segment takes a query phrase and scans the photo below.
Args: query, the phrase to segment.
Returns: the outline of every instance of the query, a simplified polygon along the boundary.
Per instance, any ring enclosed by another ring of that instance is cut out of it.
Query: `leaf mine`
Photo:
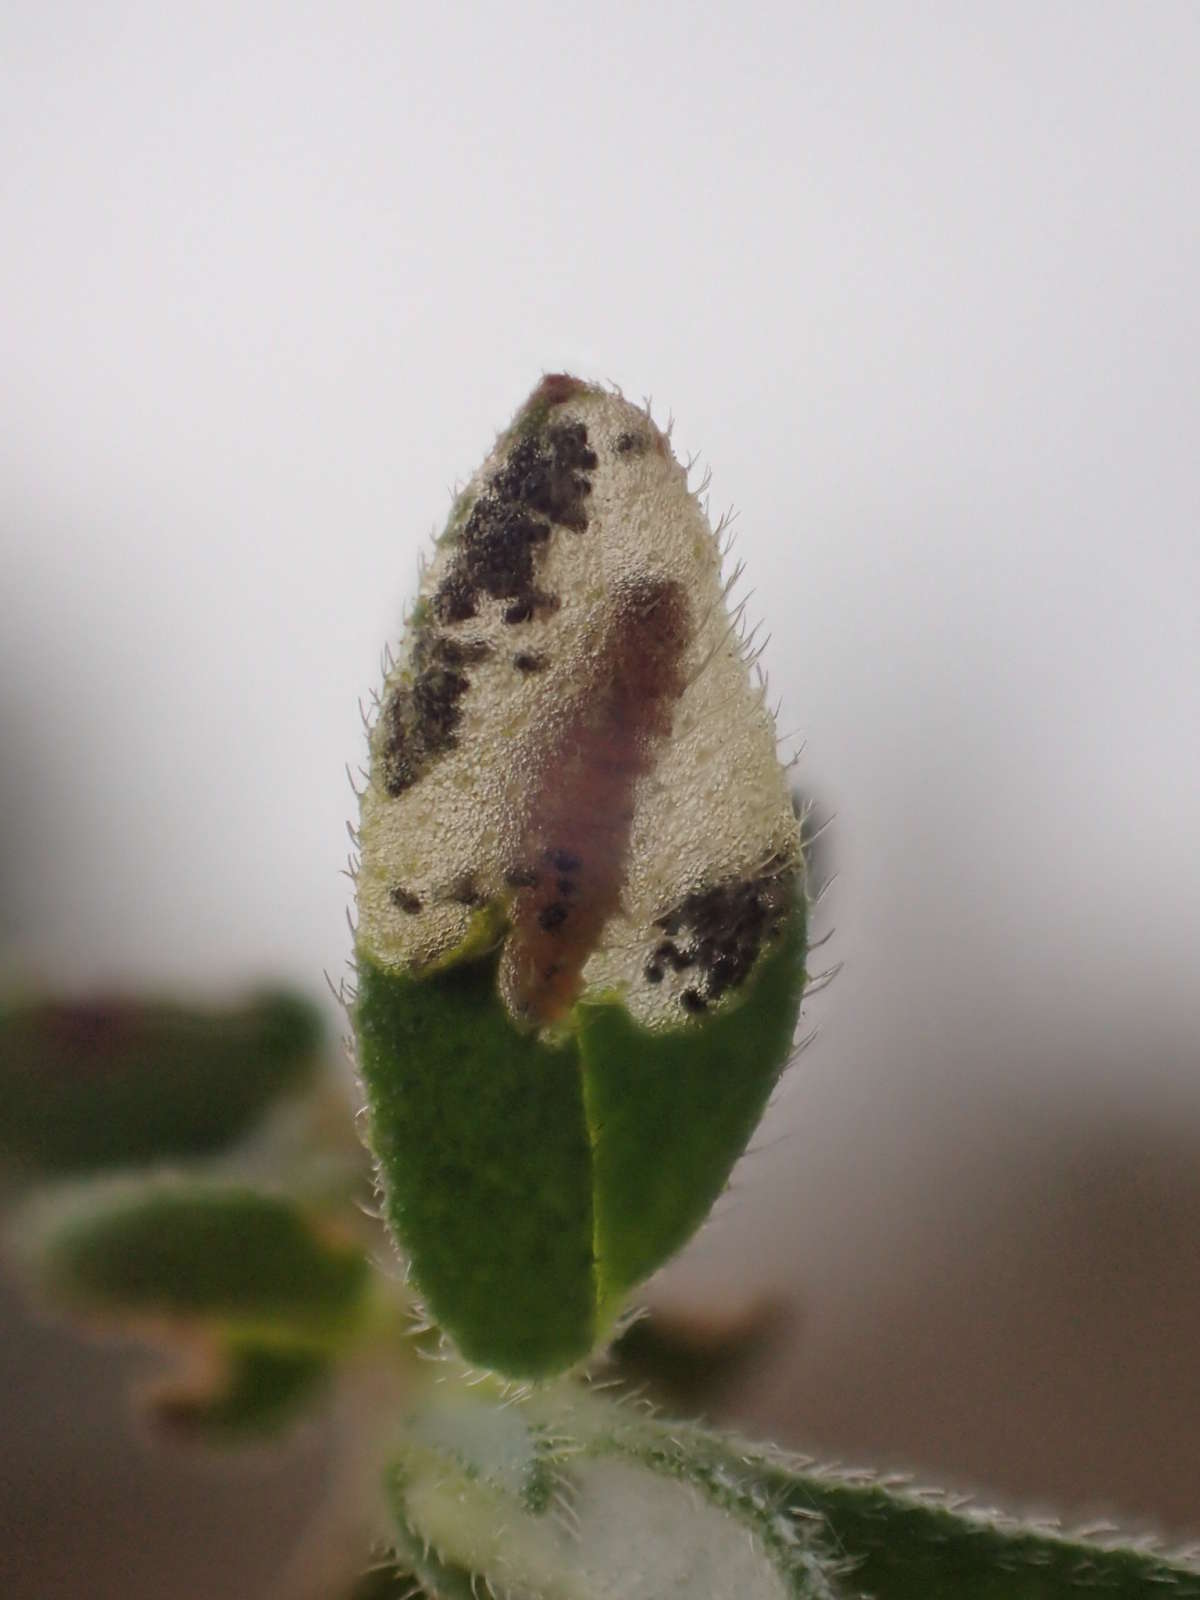
[[[370,779],[361,800],[356,1030],[385,1211],[432,1309],[472,1359],[515,1373],[553,1371],[586,1354],[608,1326],[623,1293],[687,1239],[721,1189],[787,1059],[803,986],[806,906],[800,836],[761,683],[754,680],[716,539],[682,466],[645,410],[564,374],[544,378],[459,497],[427,568],[371,734]]]

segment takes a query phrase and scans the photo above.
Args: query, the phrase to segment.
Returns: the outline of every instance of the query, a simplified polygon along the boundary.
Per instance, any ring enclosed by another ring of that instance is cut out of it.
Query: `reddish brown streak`
[[[541,765],[542,776],[529,811],[520,856],[539,868],[539,886],[517,894],[504,958],[505,987],[527,1019],[543,1025],[564,1014],[579,993],[582,969],[606,921],[617,909],[624,880],[636,780],[652,768],[656,743],[670,733],[674,707],[684,687],[680,661],[690,633],[687,600],[678,583],[647,579],[619,594],[598,655],[594,674]]]
[[[561,404],[579,394],[586,392],[588,386],[579,379],[567,373],[551,373],[545,375],[526,403],[526,409],[541,403],[553,406]]]

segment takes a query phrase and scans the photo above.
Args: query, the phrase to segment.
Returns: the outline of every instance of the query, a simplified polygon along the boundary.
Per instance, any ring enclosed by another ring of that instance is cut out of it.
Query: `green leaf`
[[[85,1183],[48,1199],[17,1219],[19,1244],[37,1271],[42,1287],[73,1309],[119,1319],[218,1326],[259,1342],[331,1346],[351,1333],[365,1306],[369,1267],[361,1251],[291,1201],[240,1186],[170,1178]]]
[[[599,1301],[613,1305],[685,1243],[707,1214],[756,1127],[791,1049],[803,978],[806,906],[800,901],[786,935],[762,963],[744,1003],[676,1031],[653,1033],[634,1022],[618,999],[584,1001],[579,1008],[579,1046],[584,1065],[583,1090],[592,1149],[596,1268]]]
[[[818,1526],[841,1594],[873,1600],[1076,1600],[1092,1592],[1119,1600],[1149,1600],[1168,1593],[1175,1600],[1200,1600],[1200,1568],[1151,1551],[1031,1527],[997,1513],[977,1510],[962,1502],[884,1484],[864,1474],[847,1477],[810,1468],[694,1427],[637,1418],[593,1436],[592,1447],[628,1455],[653,1469],[682,1479],[718,1503],[741,1506],[762,1537],[792,1527]]]
[[[218,1444],[277,1434],[318,1397],[334,1370],[328,1351],[304,1345],[273,1345],[245,1339],[220,1340],[214,1370],[198,1380],[165,1383],[151,1391],[147,1397],[155,1421],[171,1433]]]
[[[398,1551],[439,1596],[508,1591],[539,1600],[806,1600],[1074,1600],[1091,1593],[1136,1600],[1168,1594],[1179,1600],[1200,1600],[1200,1568],[1151,1550],[1098,1543],[859,1475],[838,1475],[691,1425],[659,1420],[561,1383],[495,1403],[470,1390],[442,1393],[437,1403],[412,1413],[385,1482],[399,1531]],[[526,1490],[535,1464],[549,1476],[550,1493],[532,1498]]]
[[[0,1157],[44,1171],[65,1172],[136,1164],[160,1157],[209,1155],[247,1131],[279,1096],[299,1089],[313,1077],[324,1038],[319,1013],[305,1001],[283,993],[267,995],[239,1008],[213,1009],[99,998],[78,1002],[10,1003],[0,1009]]]
[[[459,965],[424,982],[390,973],[360,958],[355,1018],[359,1041],[359,1063],[370,1106],[370,1138],[380,1167],[386,1217],[412,1254],[423,1294],[469,1360],[524,1374],[565,1366],[590,1351],[595,1329],[590,1157],[577,1047],[572,1039],[552,1046],[514,1028],[496,994],[494,957]]]
[[[513,1375],[545,1375],[586,1356],[606,1331],[625,1293],[677,1249],[707,1213],[743,1149],[788,1056],[799,1000],[804,918],[798,914],[790,936],[767,958],[739,1007],[671,1032],[654,1033],[633,1023],[616,1000],[580,1006],[576,1031],[550,1043],[516,1028],[497,995],[495,955],[458,965],[422,981],[388,972],[361,958],[355,1015],[361,1070],[370,1108],[371,1143],[379,1162],[387,1218],[409,1251],[429,1306],[469,1359]]]

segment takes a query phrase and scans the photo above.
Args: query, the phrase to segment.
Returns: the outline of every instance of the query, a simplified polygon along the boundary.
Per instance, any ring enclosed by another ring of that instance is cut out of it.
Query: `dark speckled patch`
[[[471,682],[464,668],[485,658],[492,650],[485,641],[452,639],[429,628],[419,633],[413,654],[413,682],[396,687],[385,701],[381,715],[383,734],[381,761],[384,786],[390,795],[398,795],[418,781],[434,760],[457,743],[456,730],[461,719],[461,700]]]
[[[588,443],[587,429],[582,422],[560,422],[547,427],[543,434],[523,439],[515,446],[490,486],[490,494],[541,513],[553,521],[578,531],[586,529],[587,519],[584,501],[591,491],[590,481],[585,474],[597,467],[598,459]]]
[[[589,474],[598,464],[583,423],[559,421],[517,438],[504,462],[474,504],[457,538],[454,560],[433,597],[432,608],[439,621],[450,626],[475,616],[484,597],[506,601],[503,619],[515,625],[558,606],[558,599],[539,590],[535,581],[537,551],[549,538],[552,524],[580,532],[587,528],[586,500],[592,489]]]
[[[777,857],[772,859],[758,876],[724,882],[689,895],[676,907],[656,920],[656,926],[669,936],[659,943],[643,971],[648,982],[660,983],[668,967],[678,972],[694,967],[694,980],[680,994],[680,1003],[688,1012],[699,1013],[727,992],[740,986],[751,972],[765,943],[779,934],[793,903],[796,869]]]
[[[383,708],[382,776],[386,791],[395,797],[417,782],[437,758],[456,745],[462,699],[471,685],[467,669],[491,653],[486,641],[454,638],[443,630],[475,618],[485,597],[506,602],[501,617],[513,626],[559,608],[559,597],[541,592],[536,583],[537,552],[549,539],[554,524],[582,533],[587,527],[586,500],[591,491],[590,472],[598,465],[584,423],[558,420],[517,436],[499,470],[474,502],[453,543],[454,556],[429,605],[427,619],[417,627],[410,682],[393,690]],[[551,375],[538,391],[545,411],[579,391],[575,381]],[[524,674],[539,671],[545,660],[534,651],[515,654],[512,664]]]

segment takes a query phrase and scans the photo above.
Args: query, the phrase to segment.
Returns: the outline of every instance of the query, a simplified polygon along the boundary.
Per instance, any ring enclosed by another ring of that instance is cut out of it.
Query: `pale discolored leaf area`
[[[389,1479],[401,1560],[434,1595],[490,1592],[509,1600],[605,1600],[617,1596],[719,1600],[779,1596],[852,1600],[1081,1600],[1089,1594],[1144,1600],[1154,1595],[1200,1598],[1200,1570],[1185,1560],[1020,1522],[864,1474],[842,1476],[696,1427],[657,1419],[586,1392],[561,1390],[485,1411],[464,1398],[411,1416]]]

